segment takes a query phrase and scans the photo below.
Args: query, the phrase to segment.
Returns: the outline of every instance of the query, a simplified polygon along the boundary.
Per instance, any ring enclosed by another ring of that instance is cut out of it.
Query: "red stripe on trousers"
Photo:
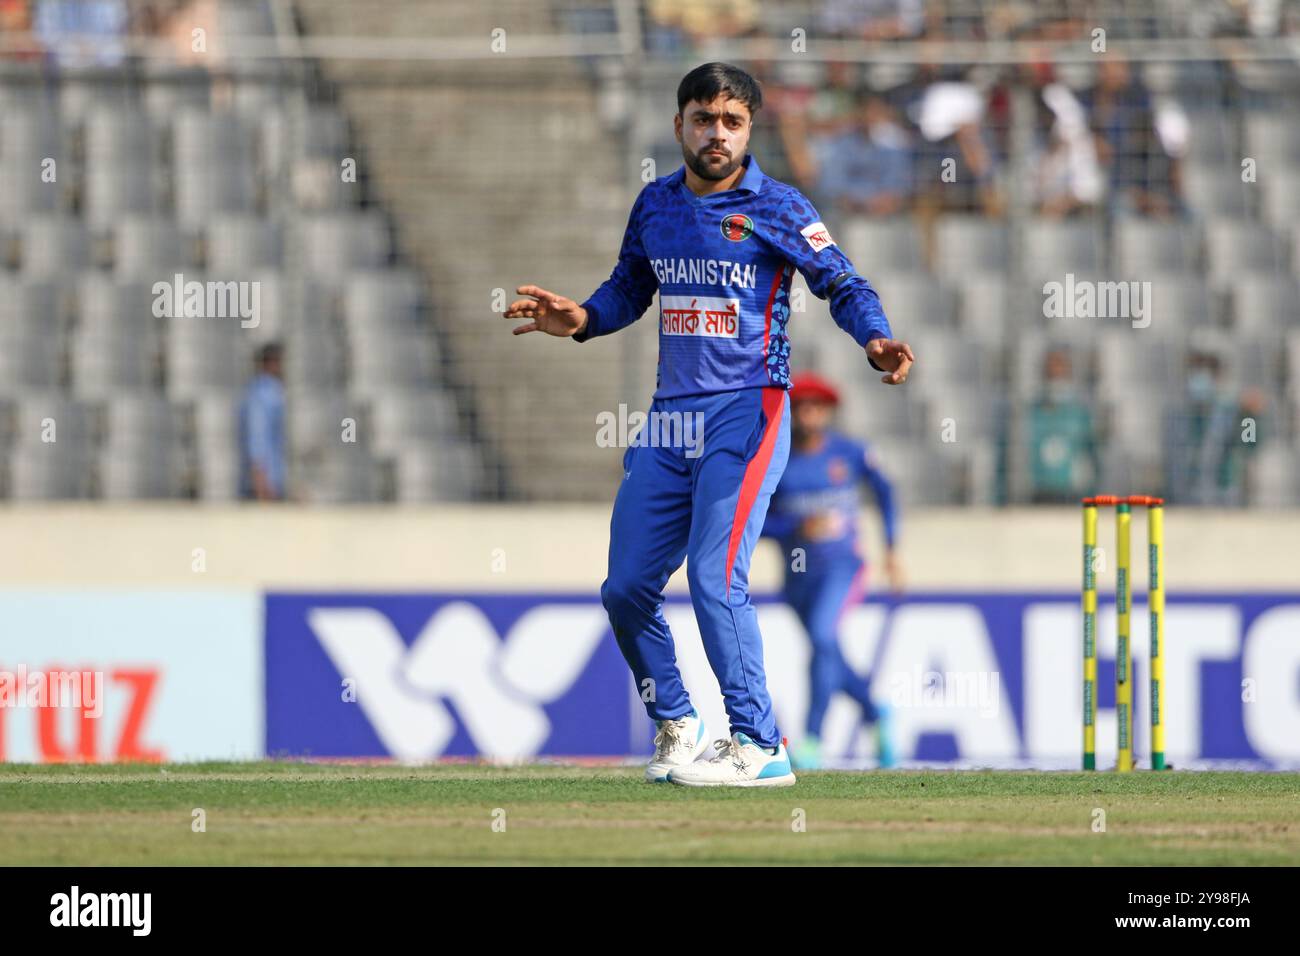
[[[787,390],[779,387],[767,387],[763,389],[762,408],[768,421],[758,450],[747,466],[742,481],[728,547],[726,573],[726,594],[729,602],[730,582],[735,560],[753,504],[758,494],[768,469],[779,432]]]

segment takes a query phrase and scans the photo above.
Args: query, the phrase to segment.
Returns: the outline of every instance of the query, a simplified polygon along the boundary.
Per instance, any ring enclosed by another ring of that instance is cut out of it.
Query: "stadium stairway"
[[[597,89],[580,63],[567,58],[511,58],[508,52],[497,61],[470,60],[429,64],[328,61],[321,65],[362,146],[383,143],[360,156],[375,196],[394,215],[400,243],[425,277],[451,380],[476,408],[479,434],[505,470],[505,491],[517,498],[587,500],[611,496],[620,478],[621,453],[596,444],[597,413],[645,407],[654,383],[655,344],[651,322],[611,339],[584,346],[543,336],[514,337],[500,311],[522,283],[534,283],[582,301],[610,274],[640,179],[623,168],[624,144],[598,119]],[[435,9],[453,36],[488,36],[496,24],[483,5],[472,0],[358,2],[307,0],[298,5],[307,35],[403,36],[411,23],[427,36]],[[557,30],[542,4],[517,6],[511,29],[543,34]],[[554,487],[559,474],[568,487]]]

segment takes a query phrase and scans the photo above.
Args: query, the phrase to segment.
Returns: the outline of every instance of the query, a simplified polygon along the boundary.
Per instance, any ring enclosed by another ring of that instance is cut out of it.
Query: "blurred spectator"
[[[1002,202],[996,186],[996,166],[991,134],[986,127],[986,95],[954,68],[941,68],[935,64],[926,64],[912,87],[908,115],[919,131],[921,138],[917,162],[923,216],[929,218],[939,211],[982,212],[993,217],[1001,214]]]
[[[170,42],[173,53],[178,63],[212,67],[223,63],[227,58],[225,39],[218,28],[218,3],[214,0],[186,0],[173,5],[174,9],[161,11],[161,22],[157,33]],[[203,30],[201,47],[197,50],[194,32],[199,29]]]
[[[31,36],[32,30],[31,6],[28,0],[0,0],[0,35],[6,43],[17,43],[18,47],[4,54],[5,58],[13,60],[28,60],[39,59],[42,55],[40,48]]]
[[[880,96],[865,94],[859,98],[852,127],[835,135],[793,139],[787,143],[787,153],[799,184],[816,195],[819,206],[832,208],[841,214],[892,215],[906,209],[913,192],[913,151],[909,135],[899,122],[891,107]]]
[[[1028,418],[1031,490],[1034,503],[1072,503],[1087,492],[1099,473],[1099,452],[1093,415],[1088,405],[1080,397],[1074,379],[1070,354],[1063,349],[1052,349],[1044,357],[1042,393],[1030,406]]]
[[[1043,88],[1042,101],[1049,111],[1047,142],[1034,162],[1035,176],[1035,202],[1039,213],[1048,216],[1061,216],[1095,207],[1104,199],[1106,183],[1083,106],[1064,84],[1052,83]]]
[[[1242,420],[1249,417],[1255,421],[1252,438],[1258,436],[1260,415],[1265,411],[1265,399],[1259,389],[1251,388],[1237,394],[1224,387],[1220,360],[1215,354],[1193,352],[1187,359],[1185,404],[1171,410],[1166,420],[1165,455],[1167,495],[1173,503],[1232,507],[1245,504],[1245,471],[1249,458],[1258,448],[1258,442],[1244,440]]]
[[[258,351],[257,372],[245,391],[239,410],[240,484],[240,497],[264,501],[282,500],[285,496],[286,476],[284,388],[282,381],[282,349],[277,343],[268,343]]]
[[[919,37],[923,31],[925,24],[924,0],[823,0],[817,21],[820,30],[823,34],[844,39],[859,39],[875,41]]]
[[[38,0],[35,10],[34,31],[45,49],[58,67],[112,67],[122,64],[126,54],[125,42],[129,16],[125,0]]]
[[[1178,212],[1175,161],[1158,134],[1156,117],[1147,88],[1124,60],[1102,59],[1099,65],[1096,85],[1082,96],[1102,164],[1107,170],[1111,188],[1112,212],[1168,217]]]
[[[844,131],[854,126],[854,115],[862,87],[862,72],[860,64],[847,61],[829,61],[825,66],[826,71],[823,79],[801,89],[800,115],[808,135],[825,135]]]
[[[709,40],[754,35],[758,26],[758,0],[649,0],[647,11],[649,21],[646,25],[647,47],[651,53],[670,55],[690,52]]]

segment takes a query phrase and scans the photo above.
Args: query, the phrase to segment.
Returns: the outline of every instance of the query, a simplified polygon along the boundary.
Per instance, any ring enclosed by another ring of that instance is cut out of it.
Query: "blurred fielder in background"
[[[799,617],[811,640],[810,697],[804,739],[791,751],[795,768],[815,769],[821,765],[820,738],[831,695],[842,690],[860,706],[864,722],[876,728],[879,766],[893,766],[895,758],[889,706],[872,698],[869,679],[851,670],[839,648],[839,626],[844,610],[864,598],[868,567],[858,546],[857,519],[860,483],[870,484],[881,514],[886,545],[884,571],[895,594],[902,590],[902,575],[897,554],[898,514],[892,485],[879,468],[870,447],[829,428],[839,397],[837,389],[814,373],[795,375],[791,385],[792,446],[786,471],[771,501],[763,535],[777,539],[784,554],[785,575],[782,596]]]

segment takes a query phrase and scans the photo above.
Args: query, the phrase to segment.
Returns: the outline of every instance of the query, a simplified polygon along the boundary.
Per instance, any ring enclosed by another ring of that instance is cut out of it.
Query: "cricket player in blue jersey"
[[[888,384],[903,384],[915,357],[907,343],[895,341],[875,290],[842,253],[811,204],[797,189],[767,177],[747,150],[754,112],[761,107],[761,87],[748,73],[727,64],[709,63],[692,70],[679,84],[674,128],[685,162],[677,171],[646,184],[633,204],[617,264],[607,281],[581,304],[535,285],[522,285],[505,315],[528,320],[513,333],[542,332],[583,342],[621,330],[643,315],[659,291],[659,353],[657,385],[645,427],[623,455],[624,477],[612,511],[608,573],[600,592],[615,636],[658,731],[646,779],[692,786],[777,786],[795,783],[785,743],[776,724],[765,678],[762,641],[747,586],[750,559],[789,452],[789,288],[797,268],[815,295],[829,301],[832,316]],[[709,760],[705,730],[681,680],[671,634],[662,613],[663,588],[683,562],[707,658],[718,680],[730,723],[730,737],[715,741],[716,754]],[[701,421],[703,436],[668,442],[645,440],[663,422]]]
[[[804,737],[791,751],[794,768],[815,769],[821,765],[820,740],[826,712],[834,692],[846,692],[860,707],[864,722],[876,728],[878,761],[881,767],[893,766],[894,760],[890,706],[872,699],[868,680],[855,673],[844,660],[839,643],[839,626],[843,611],[863,599],[867,567],[859,549],[857,530],[859,488],[864,482],[872,487],[881,515],[886,546],[884,569],[893,591],[901,591],[902,579],[896,548],[898,519],[892,485],[878,466],[870,447],[828,428],[840,395],[830,383],[812,373],[796,374],[791,385],[792,448],[787,467],[771,500],[762,534],[777,540],[784,554],[785,574],[783,597],[799,617],[812,643],[809,704]]]

